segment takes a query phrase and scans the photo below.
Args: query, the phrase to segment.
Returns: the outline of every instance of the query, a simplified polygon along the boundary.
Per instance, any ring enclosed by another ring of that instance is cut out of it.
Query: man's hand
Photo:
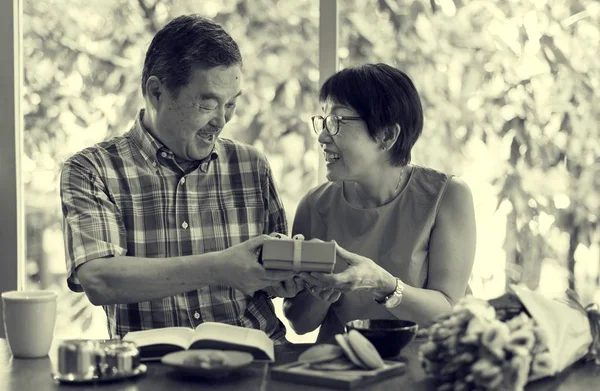
[[[295,297],[298,293],[304,289],[304,281],[299,278],[300,277],[295,276],[294,278],[277,283],[263,289],[262,290],[271,296],[278,297],[288,298]],[[292,238],[291,238],[284,234],[276,232],[273,232],[269,234],[270,237],[278,239],[289,239],[302,240],[304,239],[303,235],[296,235]]]
[[[291,278],[293,279],[282,281],[261,290],[272,296],[279,297],[288,298],[295,297],[298,293],[304,289],[304,281],[298,277]]]
[[[257,291],[282,281],[293,279],[294,275],[293,271],[274,271],[265,269],[258,261],[258,255],[263,244],[269,240],[278,240],[267,235],[261,235],[234,246],[220,252],[218,261],[215,267],[215,273],[217,281],[227,285],[248,295],[252,295]]]

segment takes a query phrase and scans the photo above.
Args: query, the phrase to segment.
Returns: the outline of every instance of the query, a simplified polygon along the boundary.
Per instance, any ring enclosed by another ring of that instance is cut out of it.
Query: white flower
[[[509,340],[509,336],[510,332],[508,326],[502,322],[498,320],[494,320],[487,326],[483,332],[481,339],[481,343],[491,352],[499,359],[504,358],[504,348]]]

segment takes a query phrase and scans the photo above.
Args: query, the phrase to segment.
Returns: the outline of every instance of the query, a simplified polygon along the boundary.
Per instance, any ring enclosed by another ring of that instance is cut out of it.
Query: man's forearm
[[[205,285],[214,285],[220,283],[222,264],[218,260],[219,252],[199,255],[167,258],[145,258],[124,256],[100,258],[89,261],[79,267],[76,272],[82,286],[91,302],[96,305],[124,304],[154,300],[193,290]]]

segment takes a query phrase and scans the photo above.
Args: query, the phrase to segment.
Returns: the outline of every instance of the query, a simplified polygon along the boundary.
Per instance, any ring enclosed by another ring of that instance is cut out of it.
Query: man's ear
[[[384,128],[380,136],[379,140],[382,150],[386,151],[390,149],[394,145],[398,138],[401,132],[401,128],[399,124],[393,124],[395,125]]]
[[[146,82],[146,93],[147,97],[156,111],[158,109],[160,102],[162,98],[162,93],[163,91],[162,84],[158,77],[154,76],[150,76]]]

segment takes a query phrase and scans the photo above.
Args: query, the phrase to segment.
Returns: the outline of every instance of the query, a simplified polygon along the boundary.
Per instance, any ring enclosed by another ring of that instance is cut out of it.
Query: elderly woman
[[[337,263],[333,274],[315,273],[300,273],[309,288],[284,301],[284,312],[294,330],[300,335],[321,327],[317,341],[325,342],[341,331],[348,320],[368,318],[400,318],[427,324],[439,314],[448,311],[466,292],[474,258],[476,235],[473,200],[468,186],[456,177],[410,163],[412,148],[422,132],[423,113],[418,92],[409,77],[401,71],[385,64],[370,64],[340,71],[326,81],[320,91],[323,114],[312,118],[312,124],[325,157],[328,182],[309,191],[300,202],[293,224],[293,233],[311,239],[337,242]]]

